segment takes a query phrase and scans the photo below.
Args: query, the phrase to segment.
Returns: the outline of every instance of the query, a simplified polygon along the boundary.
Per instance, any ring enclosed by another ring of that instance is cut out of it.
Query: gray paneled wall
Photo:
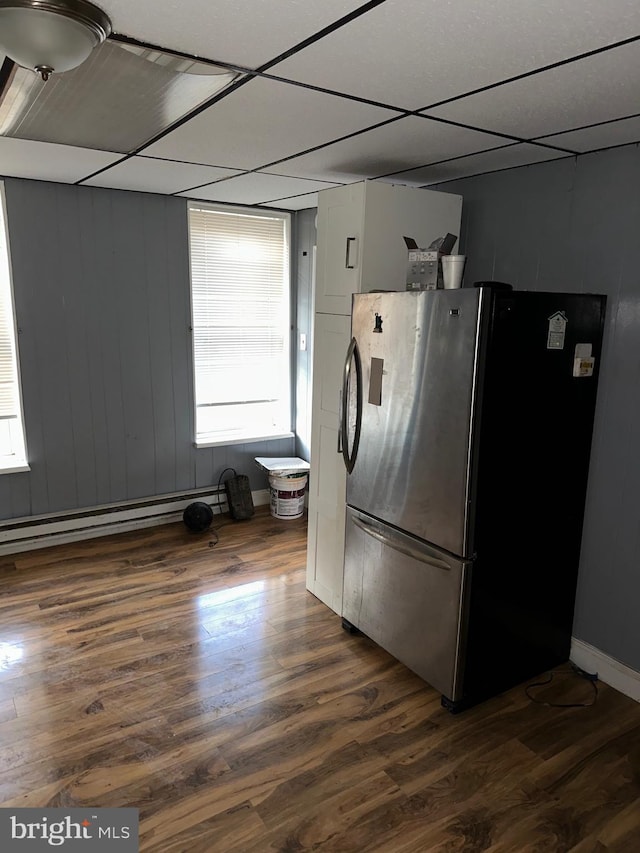
[[[5,181],[21,366],[27,443],[31,472],[0,475],[0,518],[38,515],[214,485],[227,465],[250,475],[253,489],[267,488],[268,482],[253,461],[256,455],[289,456],[294,450],[294,439],[195,450],[193,443],[193,416],[186,199],[147,194],[10,179]]]
[[[464,195],[462,249],[468,255],[465,284],[484,279],[508,281],[520,289],[595,292],[608,294],[606,329],[587,499],[574,630],[575,636],[640,671],[640,502],[640,441],[640,244],[640,148],[632,146],[441,185],[440,189]]]

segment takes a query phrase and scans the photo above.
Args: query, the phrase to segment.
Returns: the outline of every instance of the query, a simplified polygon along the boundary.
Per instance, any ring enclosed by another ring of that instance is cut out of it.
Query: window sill
[[[10,467],[0,467],[0,475],[5,474],[9,474],[23,472],[30,472],[31,469],[29,465],[25,463],[26,464],[21,464]]]
[[[276,435],[254,436],[232,439],[226,439],[222,438],[218,439],[196,439],[194,445],[197,449],[218,446],[226,446],[244,444],[250,444],[295,437],[293,431]]]

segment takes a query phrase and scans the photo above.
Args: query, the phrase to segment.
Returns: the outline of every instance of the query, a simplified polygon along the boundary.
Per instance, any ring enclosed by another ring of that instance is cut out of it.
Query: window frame
[[[17,322],[15,303],[15,297],[9,232],[8,213],[4,180],[0,180],[0,206],[1,220],[0,225],[4,230],[4,234],[6,250],[6,259],[0,259],[0,263],[7,263],[8,293],[11,327],[13,335],[13,352],[16,374],[16,389],[18,412],[16,419],[16,424],[21,434],[24,456],[20,458],[16,465],[3,465],[3,458],[0,456],[0,475],[17,473],[30,471],[24,413],[22,386],[22,379],[18,341],[19,328]]]
[[[189,263],[189,285],[192,393],[193,411],[193,446],[199,448],[257,443],[296,437],[292,428],[294,416],[294,309],[293,276],[292,217],[289,211],[238,205],[230,205],[189,199],[186,209]],[[197,432],[198,420],[198,404],[196,394],[196,369],[194,319],[194,294],[192,276],[192,237],[189,217],[191,209],[219,211],[226,213],[277,218],[283,220],[285,236],[288,278],[288,320],[287,324],[288,342],[288,417],[290,430],[275,434],[258,433],[235,438],[221,438],[199,437]]]

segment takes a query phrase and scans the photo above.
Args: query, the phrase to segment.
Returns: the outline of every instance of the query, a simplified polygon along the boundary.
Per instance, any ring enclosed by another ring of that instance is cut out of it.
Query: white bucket
[[[276,518],[285,519],[299,518],[303,515],[307,480],[307,474],[295,474],[280,476],[273,474],[269,475],[270,493],[270,501],[271,515]]]

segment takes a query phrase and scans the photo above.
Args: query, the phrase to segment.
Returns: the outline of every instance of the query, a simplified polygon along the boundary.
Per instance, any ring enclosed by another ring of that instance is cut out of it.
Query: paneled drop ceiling
[[[78,69],[44,84],[4,61],[0,99],[0,175],[178,195],[205,200],[296,209],[315,206],[319,189],[369,178],[421,186],[640,141],[640,3],[636,0],[450,0],[374,0],[364,3],[351,0],[138,0],[101,0],[115,31],[103,50]],[[148,73],[150,61],[158,66],[158,77]]]

